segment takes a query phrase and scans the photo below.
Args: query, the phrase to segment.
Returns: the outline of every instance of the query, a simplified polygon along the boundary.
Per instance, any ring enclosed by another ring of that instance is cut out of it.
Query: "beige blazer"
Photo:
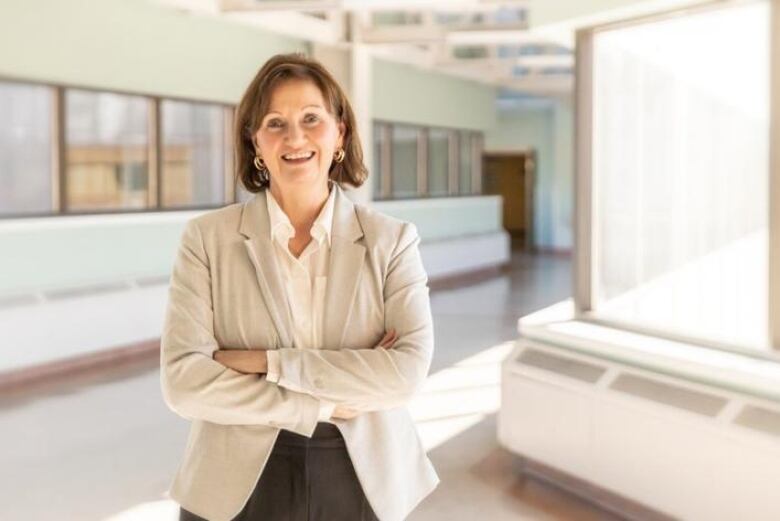
[[[333,421],[341,432],[366,497],[381,521],[402,520],[440,481],[425,452],[406,405],[428,374],[434,345],[428,281],[418,250],[419,238],[415,225],[386,215],[350,200],[336,184],[331,254],[325,302],[324,344],[317,349],[292,348],[292,321],[273,252],[265,194],[206,213],[187,222],[173,268],[161,343],[161,383],[164,400],[174,412],[192,421],[183,459],[170,489],[170,496],[189,511],[212,521],[228,521],[240,512],[254,489],[281,427],[309,437],[318,423],[319,397],[365,411],[354,419]],[[239,373],[214,361],[211,354],[220,347],[278,349],[283,383],[267,382],[264,376]],[[399,336],[392,349],[374,348],[390,328],[395,328]]]

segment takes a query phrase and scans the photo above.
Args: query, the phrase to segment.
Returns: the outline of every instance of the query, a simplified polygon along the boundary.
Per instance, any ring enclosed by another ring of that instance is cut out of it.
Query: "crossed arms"
[[[397,339],[392,349],[368,347],[359,349],[278,349],[282,378],[275,384],[256,374],[246,374],[227,367],[213,359],[214,352],[221,349],[214,336],[210,270],[202,236],[196,220],[190,220],[185,227],[171,277],[168,303],[161,341],[161,384],[164,398],[169,407],[182,417],[224,424],[248,425],[261,424],[284,428],[310,437],[318,420],[320,400],[326,400],[360,411],[378,410],[404,405],[423,383],[429,369],[433,350],[433,333],[427,279],[418,250],[419,237],[413,223],[404,224],[389,261],[383,292],[385,315],[385,330],[396,330]]]

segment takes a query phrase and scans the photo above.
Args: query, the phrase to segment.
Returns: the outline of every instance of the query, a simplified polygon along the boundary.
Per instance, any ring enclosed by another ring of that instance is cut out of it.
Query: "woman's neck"
[[[288,189],[272,184],[269,189],[282,210],[287,216],[295,230],[297,235],[309,232],[315,220],[326,202],[329,195],[329,183],[323,187],[317,186]]]

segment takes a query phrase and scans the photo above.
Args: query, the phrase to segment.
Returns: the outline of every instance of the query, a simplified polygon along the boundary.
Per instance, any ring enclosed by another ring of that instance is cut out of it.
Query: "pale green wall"
[[[279,52],[305,51],[306,47],[303,41],[263,32],[253,28],[208,17],[183,14],[172,9],[137,0],[1,0],[0,5],[0,77],[82,86],[236,104],[248,83],[266,59]]]
[[[537,175],[534,198],[535,241],[538,246],[558,250],[568,250],[572,249],[573,167],[573,111],[569,101],[558,101],[541,104],[529,105],[523,108],[500,111],[495,127],[485,134],[485,152],[537,150]]]
[[[164,212],[160,213],[101,216],[75,216],[64,218],[43,218],[0,221],[0,249],[4,252],[0,258],[0,296],[127,281],[140,278],[165,276],[170,272],[184,222],[201,212]]]
[[[554,234],[553,247],[559,249],[573,249],[574,201],[574,111],[571,101],[558,101],[554,107],[553,131],[554,135],[554,164],[555,172],[550,193],[550,201],[553,207],[552,213],[554,217]]]
[[[483,196],[402,200],[378,201],[372,203],[372,207],[381,212],[416,224],[422,242],[445,240],[472,235],[495,233],[502,230],[502,201],[500,196]]]
[[[490,86],[452,76],[428,72],[408,64],[393,63],[376,58],[373,62],[372,91],[372,109],[374,118],[388,121],[422,125],[437,126],[485,131],[495,126],[496,120],[495,98],[497,90]]]
[[[151,277],[157,278],[169,275],[184,224],[188,219],[200,215],[201,211],[159,212],[95,216],[80,216],[0,220],[0,297],[102,284],[118,283]],[[446,240],[470,235],[496,232],[501,229],[501,199],[495,196],[476,196],[425,200],[409,200],[378,202],[373,204],[376,210],[416,224],[422,241]]]
[[[144,0],[1,0],[0,5],[0,79],[5,78],[236,104],[253,75],[268,57],[279,52],[307,51],[308,43],[207,16],[185,14]],[[122,281],[168,274],[187,212],[166,212],[145,214],[0,221],[0,295]],[[372,79],[372,117],[391,121],[485,131],[495,126],[495,89],[478,83],[424,71],[411,66],[375,60]],[[425,240],[496,230],[500,225],[500,205],[496,198],[462,198],[455,202],[437,201],[432,208],[423,204],[388,203],[384,211],[417,222]],[[443,211],[449,217],[440,220]]]

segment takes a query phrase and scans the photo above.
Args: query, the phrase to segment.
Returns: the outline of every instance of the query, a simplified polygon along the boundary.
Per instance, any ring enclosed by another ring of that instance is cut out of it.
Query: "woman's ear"
[[[337,148],[343,148],[344,146],[344,142],[346,131],[346,126],[343,121],[340,121],[338,126],[339,128],[339,137],[338,144]]]

